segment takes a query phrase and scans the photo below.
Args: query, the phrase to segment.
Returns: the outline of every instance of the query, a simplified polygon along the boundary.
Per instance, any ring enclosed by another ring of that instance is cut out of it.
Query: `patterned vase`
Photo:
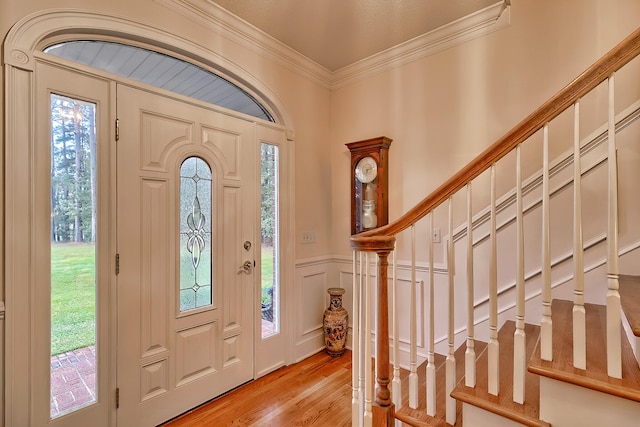
[[[348,313],[346,309],[342,307],[342,296],[346,290],[340,288],[330,288],[326,291],[330,294],[330,302],[329,307],[325,310],[323,318],[324,332],[326,351],[330,356],[335,357],[341,356],[345,352],[345,348],[348,326]]]

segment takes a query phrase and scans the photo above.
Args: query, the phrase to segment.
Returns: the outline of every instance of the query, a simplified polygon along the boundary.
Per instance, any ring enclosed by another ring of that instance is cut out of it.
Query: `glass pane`
[[[279,307],[279,249],[278,187],[278,147],[274,145],[261,143],[261,252],[262,256],[261,263],[261,282],[262,330],[262,338],[266,338],[279,332],[280,328]]]
[[[189,157],[182,163],[180,171],[180,297],[180,308],[181,312],[212,305],[212,243],[211,239],[212,209],[212,176],[210,167],[203,159],[196,157]]]
[[[50,415],[55,418],[96,402],[97,397],[96,338],[96,270],[95,253],[96,231],[96,104],[51,94],[51,316]]]

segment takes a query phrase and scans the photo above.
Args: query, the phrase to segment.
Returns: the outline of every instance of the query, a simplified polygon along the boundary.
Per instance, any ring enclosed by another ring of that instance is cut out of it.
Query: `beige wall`
[[[635,29],[640,22],[640,2],[632,0],[511,0],[511,23],[507,28],[342,88],[332,92],[331,116],[333,215],[333,253],[344,255],[350,253],[348,244],[350,203],[349,182],[349,155],[344,143],[384,135],[394,140],[390,150],[390,220],[397,218],[578,75],[598,58]]]

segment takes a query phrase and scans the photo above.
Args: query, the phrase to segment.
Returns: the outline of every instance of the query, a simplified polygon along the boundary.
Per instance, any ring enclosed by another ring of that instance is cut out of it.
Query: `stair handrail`
[[[376,251],[375,247],[388,245],[389,238],[396,235],[417,222],[498,161],[539,130],[547,123],[554,119],[580,98],[595,88],[606,79],[640,54],[640,28],[638,28],[560,91],[471,161],[406,213],[396,220],[382,227],[351,236],[350,239],[352,248],[360,251],[371,252]]]

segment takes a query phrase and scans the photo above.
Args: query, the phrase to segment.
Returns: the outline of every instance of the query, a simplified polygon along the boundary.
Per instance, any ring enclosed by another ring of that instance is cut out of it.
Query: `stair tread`
[[[620,275],[619,278],[619,290],[621,297],[621,305],[632,331],[635,336],[640,337],[640,276]]]
[[[476,387],[472,388],[465,386],[464,382],[460,382],[451,395],[456,399],[528,426],[536,427],[541,426],[549,426],[549,424],[539,419],[539,377],[529,372],[526,373],[525,402],[521,404],[513,402],[513,340],[515,329],[515,322],[507,320],[498,333],[499,349],[499,376],[500,380],[498,397],[488,392],[488,352],[484,352],[479,358],[476,367]],[[526,346],[526,355],[527,359],[532,355],[539,337],[540,326],[525,324]]]
[[[573,367],[573,334],[572,330],[573,320],[572,314],[573,302],[562,300],[552,301],[553,333],[553,346],[552,361],[543,361],[540,356],[540,349],[538,345],[529,363],[529,371],[533,373],[635,401],[640,402],[640,370],[624,330],[621,331],[622,339],[622,379],[611,378],[607,374],[606,347],[606,309],[603,305],[585,304],[587,328],[587,370],[582,370]]]
[[[402,383],[402,405],[396,409],[396,418],[407,424],[417,427],[432,427],[451,426],[446,421],[445,382],[445,365],[446,357],[437,353],[435,356],[436,374],[436,414],[433,418],[426,414],[426,361],[418,367],[418,409],[411,409],[408,404],[408,372],[401,374]],[[466,344],[464,344],[455,351],[454,356],[456,360],[456,383],[462,379],[464,374]],[[481,354],[486,349],[486,343],[479,341],[475,341],[475,350],[477,354]],[[461,403],[457,402],[457,419],[461,420]]]

